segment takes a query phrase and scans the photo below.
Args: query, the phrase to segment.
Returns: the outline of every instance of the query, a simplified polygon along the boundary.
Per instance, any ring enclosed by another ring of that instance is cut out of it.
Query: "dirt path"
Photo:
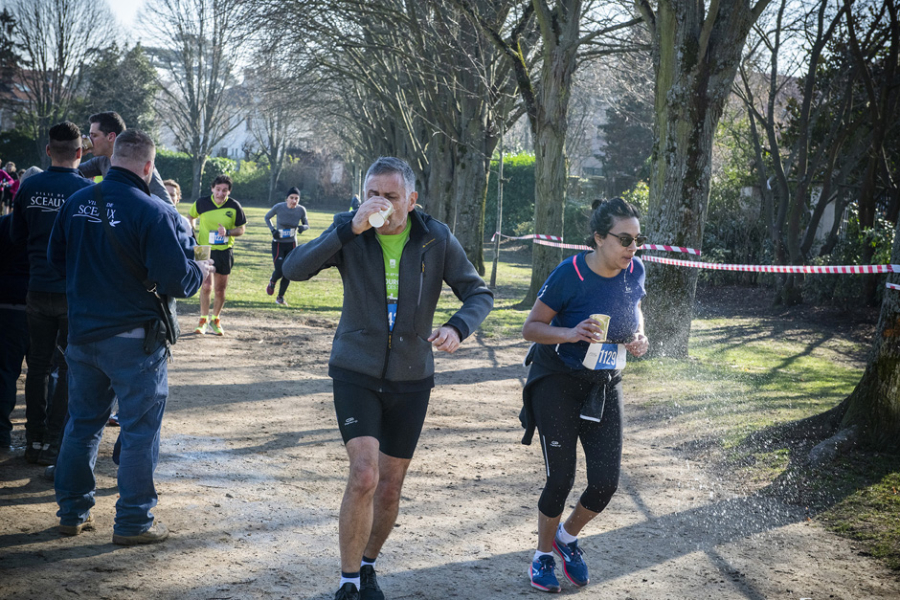
[[[71,539],[57,536],[52,484],[41,479],[41,471],[13,455],[0,464],[0,599],[101,598],[232,599],[331,598],[337,582],[337,513],[345,477],[345,456],[333,415],[326,363],[333,331],[326,323],[301,317],[292,324],[231,313],[227,338],[184,336],[170,370],[170,392],[157,477],[160,501],[155,513],[174,533],[164,545],[126,549],[110,544],[116,492],[111,452],[116,430],[106,430],[98,463],[97,530]],[[641,404],[640,382],[626,378],[627,426],[621,487],[605,513],[588,527],[581,541],[592,573],[592,585],[579,592],[566,585],[563,593],[603,599],[859,599],[900,597],[899,580],[873,560],[858,555],[851,544],[807,520],[803,508],[741,491],[733,482],[713,480],[708,469],[673,449],[688,434],[671,430],[664,412]],[[465,599],[542,597],[528,586],[526,571],[536,540],[536,501],[542,485],[539,445],[522,446],[517,418],[524,369],[519,365],[525,344],[516,340],[470,340],[455,357],[438,357],[438,384],[404,494],[399,522],[379,561],[380,581],[389,599]],[[20,406],[13,415],[20,423],[24,417]]]

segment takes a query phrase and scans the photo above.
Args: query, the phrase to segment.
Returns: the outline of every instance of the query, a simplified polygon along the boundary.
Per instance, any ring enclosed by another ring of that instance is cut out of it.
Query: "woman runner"
[[[565,260],[548,277],[523,328],[524,339],[535,342],[529,356],[534,358],[525,387],[522,420],[527,430],[523,443],[529,444],[535,425],[539,433],[545,462],[546,483],[538,504],[538,545],[529,570],[532,587],[549,592],[561,591],[555,572],[554,552],[561,557],[564,576],[578,588],[587,585],[589,577],[577,536],[608,504],[618,485],[622,446],[622,368],[624,362],[619,342],[634,356],[642,356],[648,349],[640,303],[644,294],[644,264],[633,255],[646,239],[640,233],[639,213],[635,207],[619,198],[595,203],[590,223],[592,249]],[[586,459],[588,486],[564,524],[560,523],[566,500],[574,484],[577,442],[580,438]],[[605,339],[610,343],[600,355],[608,361],[603,364],[585,359],[592,342]],[[590,315],[609,315],[607,326]]]

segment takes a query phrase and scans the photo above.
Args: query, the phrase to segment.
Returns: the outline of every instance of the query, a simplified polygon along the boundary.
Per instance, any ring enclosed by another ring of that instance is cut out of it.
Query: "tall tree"
[[[566,146],[569,104],[575,71],[581,50],[597,56],[623,51],[620,40],[607,41],[602,47],[586,47],[607,36],[635,25],[640,19],[628,19],[614,10],[598,11],[598,18],[592,27],[582,30],[586,4],[583,0],[533,0],[522,4],[515,20],[496,21],[483,13],[471,0],[454,0],[485,32],[488,37],[512,64],[521,98],[534,135],[535,165],[535,203],[534,226],[537,233],[561,235],[568,173]],[[532,252],[532,274],[529,289],[521,304],[532,305],[542,284],[562,258],[559,249],[534,244]],[[527,53],[535,48],[524,39],[532,19],[536,21],[540,36],[540,63],[533,77]]]
[[[249,121],[249,129],[269,165],[269,180],[267,204],[274,204],[276,188],[288,156],[288,149],[297,144],[304,132],[309,133],[305,109],[318,90],[315,82],[309,80],[316,75],[307,69],[300,77],[292,76],[283,66],[286,62],[286,57],[280,55],[277,48],[267,48],[256,53],[254,62],[258,68],[245,80],[245,85],[251,92],[252,111]]]
[[[651,33],[655,80],[654,99],[654,145],[651,157],[650,212],[645,228],[651,239],[663,243],[697,248],[701,246],[709,196],[713,138],[736,74],[747,34],[771,0],[714,0],[708,4],[691,0],[659,0],[654,7],[649,0],[634,0]],[[649,336],[655,352],[686,357],[698,273],[696,269],[658,265],[653,265],[648,277],[648,294],[645,304]]]
[[[859,215],[861,228],[874,227],[876,215],[876,201],[885,188],[896,192],[897,183],[893,181],[890,165],[886,152],[890,135],[896,136],[898,111],[900,107],[900,87],[897,83],[898,73],[898,53],[900,49],[900,25],[898,21],[898,10],[895,0],[884,0],[872,7],[867,6],[862,10],[855,10],[852,0],[843,0],[850,50],[866,94],[866,106],[871,127],[872,139],[867,151],[866,163],[859,195]],[[870,304],[874,304],[879,277],[867,276],[862,299]],[[874,249],[870,243],[863,247],[863,260],[867,262],[874,256]],[[870,12],[865,15],[866,7]]]
[[[858,427],[861,438],[872,446],[893,451],[900,450],[900,290],[887,290],[884,294],[872,352],[863,376],[850,396],[838,408],[838,413],[845,409],[840,428]],[[900,266],[900,218],[895,227],[891,263]],[[895,273],[888,278],[895,284],[900,284],[900,274]]]
[[[836,204],[834,239],[844,210],[854,194],[848,186],[848,180],[870,140],[855,100],[857,73],[845,52],[836,52],[829,58],[826,51],[841,23],[845,9],[837,3],[823,2],[807,13],[798,15],[794,23],[786,23],[786,14],[790,9],[788,0],[780,0],[771,25],[757,27],[758,36],[741,69],[741,87],[739,92],[748,110],[752,146],[755,154],[755,168],[774,257],[777,264],[805,264],[811,257],[819,224],[829,203]],[[790,305],[801,301],[801,275],[788,275],[780,279],[778,302]],[[790,70],[783,72],[786,56],[801,56],[802,77],[796,78]],[[785,49],[789,42],[798,42],[805,50]],[[768,54],[763,64],[755,61],[757,51]],[[789,31],[798,31],[799,40],[789,39]],[[765,80],[755,69],[768,71]]]
[[[5,84],[9,82],[19,67],[22,58],[19,53],[16,47],[15,33],[17,25],[17,21],[7,8],[3,8],[0,12],[0,82]]]
[[[192,157],[192,197],[199,197],[202,174],[207,160],[219,143],[242,122],[242,108],[230,91],[237,83],[237,67],[247,33],[244,3],[239,0],[157,0],[154,5],[145,5],[143,21],[151,24],[155,40],[162,50],[157,55],[162,73],[160,81],[162,96],[159,117],[175,136],[178,147]]]
[[[15,29],[15,39],[22,56],[20,76],[27,102],[19,108],[18,118],[34,141],[46,167],[50,162],[43,151],[50,126],[65,119],[80,120],[81,115],[69,114],[82,89],[83,66],[89,64],[95,51],[104,48],[114,37],[114,19],[106,4],[88,0],[10,0],[7,6],[18,23]]]
[[[157,80],[156,73],[140,44],[123,50],[116,43],[97,53],[95,61],[85,69],[86,90],[84,102],[85,113],[93,113],[105,111],[116,111],[130,127],[152,132],[156,129],[154,106],[155,97],[160,88]]]
[[[393,154],[406,158],[417,172],[421,204],[432,214],[451,226],[475,266],[483,273],[483,216],[489,159],[498,138],[499,121],[505,119],[513,104],[515,85],[509,65],[498,57],[498,52],[450,1],[435,0],[425,3],[394,0],[375,3],[367,0],[316,3],[320,11],[283,0],[263,2],[263,17],[273,30],[295,27],[299,21],[314,34],[317,43],[312,47],[299,39],[294,57],[313,51],[341,101],[337,106],[344,113],[344,139],[355,144],[354,153],[369,157],[380,154]],[[481,0],[484,10],[502,20],[514,1],[492,2]]]

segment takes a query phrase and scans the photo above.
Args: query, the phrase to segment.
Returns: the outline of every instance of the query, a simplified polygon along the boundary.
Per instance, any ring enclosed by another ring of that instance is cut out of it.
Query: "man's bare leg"
[[[372,534],[373,524],[373,501],[379,481],[379,442],[375,437],[365,436],[351,439],[345,444],[350,462],[350,469],[347,484],[341,506],[339,524],[339,542],[341,558],[341,568],[343,572],[350,573],[359,571],[363,553]]]
[[[199,297],[200,311],[200,315],[203,316],[207,315],[210,307],[210,300],[212,289],[212,283],[213,277],[207,277],[204,281],[201,286]]]
[[[214,303],[212,313],[212,317],[218,317],[223,309],[225,301],[225,293],[227,286],[229,275],[225,275],[216,273],[213,277],[215,290]],[[208,296],[206,306],[208,306]]]
[[[402,459],[380,454],[379,459],[379,475],[378,484],[374,494],[373,511],[373,521],[370,535],[365,549],[364,556],[375,560],[394,527],[398,514],[402,488],[411,459]]]

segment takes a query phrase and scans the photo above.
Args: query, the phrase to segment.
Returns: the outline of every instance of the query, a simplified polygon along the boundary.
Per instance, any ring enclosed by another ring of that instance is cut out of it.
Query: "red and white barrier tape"
[[[857,274],[900,273],[900,265],[821,266],[769,265],[749,265],[708,263],[665,258],[652,256],[644,256],[640,258],[645,262],[653,262],[670,265],[717,270],[752,272],[777,273],[783,274],[794,273],[819,274]]]
[[[508,239],[533,239],[536,244],[566,249],[585,250],[590,250],[591,248],[585,245],[567,244],[561,243],[562,239],[555,236],[539,236],[533,235],[517,237],[513,237],[499,234]],[[637,249],[642,250],[655,250],[671,252],[678,252],[697,256],[701,256],[701,251],[690,248],[665,245],[649,244],[645,244]]]
[[[534,242],[536,244],[559,248],[578,250],[592,250],[589,246],[584,245],[570,244],[561,243],[535,239]]]
[[[531,234],[523,236],[510,236],[503,234],[499,232],[495,232],[494,236],[492,236],[491,241],[495,241],[497,235],[498,236],[508,239],[520,240],[537,239],[561,242],[563,239],[562,237],[549,235],[539,234]]]
[[[777,273],[783,274],[792,273],[819,274],[863,274],[900,273],[900,265],[827,266],[796,266],[723,264],[681,260],[652,256],[641,256],[642,261],[678,266],[718,270],[752,272]],[[536,239],[534,243],[552,247],[577,250],[590,250],[590,247],[583,245],[567,244]],[[646,243],[641,249],[663,249],[682,252],[690,250],[699,253],[686,248],[664,247],[658,247]],[[900,290],[900,285],[887,282],[886,287],[890,289]]]

